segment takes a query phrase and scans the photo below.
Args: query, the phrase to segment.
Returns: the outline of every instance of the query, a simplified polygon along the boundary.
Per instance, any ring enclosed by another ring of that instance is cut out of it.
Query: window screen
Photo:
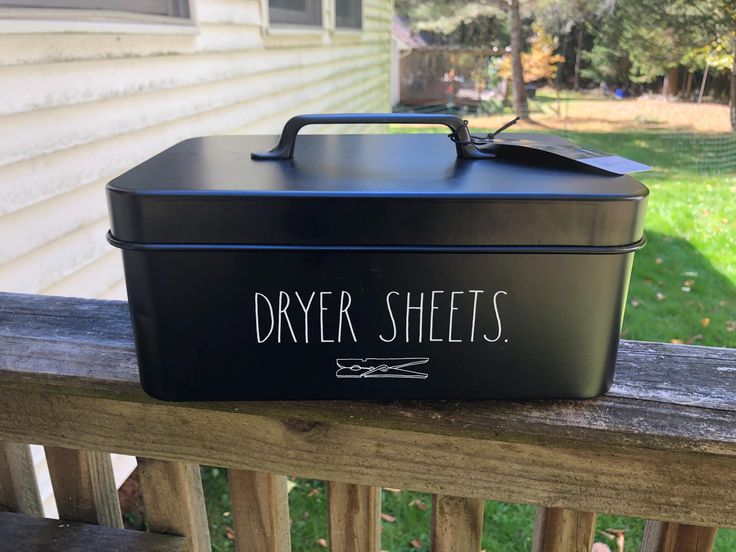
[[[341,28],[362,28],[362,0],[335,0],[336,18],[336,27]]]
[[[271,24],[280,24],[299,25],[318,26],[322,26],[322,5],[321,0],[269,0],[269,19]]]
[[[153,15],[159,15],[184,18],[189,18],[189,7],[188,0],[16,0],[6,1],[0,0],[0,7],[25,8],[70,9],[101,10],[139,13]]]

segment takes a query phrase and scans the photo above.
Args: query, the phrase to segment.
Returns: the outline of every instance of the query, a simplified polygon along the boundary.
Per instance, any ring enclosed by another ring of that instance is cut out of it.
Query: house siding
[[[277,133],[288,117],[305,112],[366,112],[390,110],[390,77],[392,0],[364,0],[363,32],[269,32],[262,27],[262,2],[251,0],[201,0],[192,2],[194,27],[173,32],[145,32],[145,25],[138,25],[136,33],[88,33],[14,32],[12,20],[0,25],[0,202],[0,290],[109,298],[125,298],[120,255],[103,238],[108,227],[104,188],[106,182],[135,165],[179,141],[198,135],[236,133]],[[377,129],[357,126],[338,130],[357,132]]]

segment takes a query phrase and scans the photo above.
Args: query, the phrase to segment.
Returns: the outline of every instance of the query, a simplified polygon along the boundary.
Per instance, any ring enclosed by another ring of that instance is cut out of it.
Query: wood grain
[[[45,452],[49,471],[60,520],[88,523],[123,528],[120,506],[109,453],[86,450],[75,450],[63,447],[47,446]]]
[[[43,516],[43,510],[35,474],[33,462],[29,445],[16,443],[0,442],[0,510],[22,513],[35,516]]]
[[[291,551],[289,507],[286,476],[262,472],[243,470],[230,470],[228,474],[232,506],[233,524],[237,552],[287,552]]]
[[[396,487],[470,498],[487,498],[583,511],[600,511],[699,525],[736,526],[736,493],[731,482],[736,473],[736,350],[622,341],[614,387],[609,395],[588,401],[361,402],[277,402],[170,404],[157,402],[143,393],[139,385],[126,303],[0,294],[0,439],[141,455],[164,460],[221,465],[229,468],[292,474],[363,485]]]
[[[191,552],[210,552],[210,540],[199,466],[191,463],[162,461],[146,457],[138,457],[139,475],[146,515],[146,520],[150,531],[186,537],[184,550]],[[201,437],[203,444],[207,443],[207,437]]]
[[[484,503],[483,499],[441,495],[433,495],[432,506],[432,516],[431,551],[436,552],[480,552],[482,538]]]
[[[590,552],[595,537],[596,514],[591,512],[583,512],[574,510],[557,508],[542,508],[538,509],[536,518],[532,552]]]
[[[622,341],[613,389],[607,396],[585,401],[542,401],[400,402],[378,403],[333,401],[198,404],[200,408],[230,410],[285,419],[345,423],[440,434],[536,443],[577,442],[584,448],[591,442],[665,450],[696,451],[736,457],[736,351],[727,349]],[[7,294],[0,294],[0,385],[13,389],[55,390],[70,394],[122,399],[138,402],[155,402],[140,389],[127,304],[122,302]]]
[[[641,547],[641,552],[712,552],[718,528],[656,521],[647,521]]]
[[[57,393],[19,393],[0,389],[0,439],[19,441],[34,440],[46,444],[108,451],[233,468],[292,474],[312,478],[566,508],[613,513],[703,525],[736,526],[736,459],[717,455],[602,446],[592,443],[587,448],[538,445],[375,428],[347,424],[285,420],[171,404],[147,404],[62,395]]]
[[[144,532],[55,520],[10,513],[0,513],[0,550],[12,552],[176,552],[183,550],[183,541],[181,537],[153,534]]]
[[[380,539],[381,489],[377,487],[330,481],[328,485],[330,546],[332,550],[338,550],[348,552],[378,552],[380,548]]]

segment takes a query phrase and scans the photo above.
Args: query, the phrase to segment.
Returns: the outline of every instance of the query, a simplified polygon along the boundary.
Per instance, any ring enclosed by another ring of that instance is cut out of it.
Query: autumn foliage
[[[558,64],[565,62],[565,57],[555,53],[556,45],[555,39],[544,31],[541,27],[535,24],[533,28],[534,34],[530,40],[530,52],[521,52],[524,81],[528,83],[544,79],[552,79],[556,77]],[[503,58],[499,72],[500,77],[511,78],[512,74],[511,61],[511,56],[508,52]]]

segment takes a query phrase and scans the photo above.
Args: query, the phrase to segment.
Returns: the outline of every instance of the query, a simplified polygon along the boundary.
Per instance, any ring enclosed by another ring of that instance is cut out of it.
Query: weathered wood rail
[[[281,551],[290,547],[286,473],[329,481],[330,539],[333,551],[376,551],[380,549],[380,486],[433,492],[432,550],[479,551],[484,498],[538,505],[534,551],[590,551],[597,511],[649,518],[643,551],[710,551],[718,527],[736,527],[736,350],[622,341],[614,387],[605,397],[584,401],[506,402],[336,402],[167,403],[148,398],[140,388],[126,303],[0,293],[0,442],[0,509],[38,516],[40,509],[26,443],[45,445],[62,520],[62,524],[10,514],[0,514],[0,550],[17,537],[42,550],[69,549],[69,538],[83,551],[82,543],[94,538],[112,550],[209,550],[209,540],[198,464],[228,467],[238,550]],[[140,458],[142,491],[151,533],[134,535],[120,528],[120,508],[110,474],[109,457],[102,452],[130,453]]]

